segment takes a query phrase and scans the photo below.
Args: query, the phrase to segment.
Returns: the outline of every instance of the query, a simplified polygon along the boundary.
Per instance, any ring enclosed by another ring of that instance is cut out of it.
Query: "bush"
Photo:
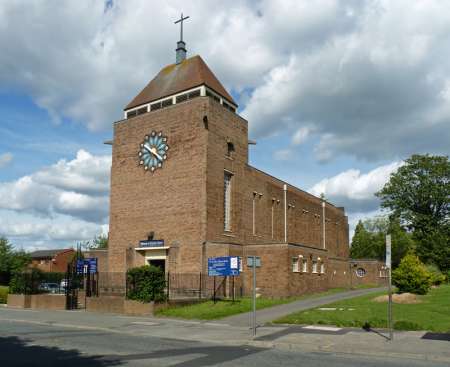
[[[34,268],[26,272],[15,272],[10,280],[9,289],[9,294],[35,294],[40,293],[39,288],[39,284],[44,280],[45,274],[44,272],[36,268]]]
[[[133,300],[144,302],[157,301],[161,301],[165,300],[165,273],[158,267],[146,265],[140,267],[132,268],[127,271],[127,298]]]
[[[431,281],[432,285],[436,285],[437,286],[445,282],[446,278],[446,276],[441,272],[437,266],[433,264],[430,264],[426,266],[427,271],[431,274]]]
[[[402,259],[398,268],[392,272],[392,280],[394,285],[398,288],[400,293],[408,292],[418,294],[426,294],[430,289],[432,284],[431,280],[432,276],[427,270],[423,263],[421,263],[417,256],[411,253],[409,253]]]
[[[2,286],[0,286],[0,304],[6,304],[7,302],[8,287]]]

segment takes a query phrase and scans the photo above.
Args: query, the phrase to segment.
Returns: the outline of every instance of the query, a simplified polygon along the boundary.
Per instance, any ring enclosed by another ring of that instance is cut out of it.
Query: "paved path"
[[[318,307],[330,303],[356,297],[384,290],[387,288],[372,288],[368,289],[364,289],[348,291],[325,296],[305,299],[296,301],[286,304],[276,306],[256,311],[256,318],[259,325],[267,323],[279,318],[290,314],[296,312]],[[237,326],[251,325],[252,312],[249,312],[228,317],[216,322]]]

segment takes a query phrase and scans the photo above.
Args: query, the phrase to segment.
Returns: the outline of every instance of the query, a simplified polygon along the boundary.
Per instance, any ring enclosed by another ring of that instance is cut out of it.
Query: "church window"
[[[147,106],[140,108],[137,110],[137,115],[143,114],[148,112]]]
[[[137,111],[135,110],[127,112],[127,118],[129,118],[133,117],[137,115]]]
[[[302,272],[304,272],[304,273],[308,272],[308,261],[307,259],[303,259],[302,262]]]
[[[227,156],[230,157],[231,157],[234,151],[235,151],[234,144],[231,142],[227,142]]]
[[[292,257],[292,272],[299,272],[299,258],[297,257]]]
[[[366,276],[366,270],[363,268],[359,268],[356,270],[356,274],[358,277],[362,277]]]
[[[206,89],[206,96],[210,97],[211,98],[215,101],[220,103],[220,98],[218,97],[214,94],[208,89]]]
[[[312,265],[312,273],[317,273],[318,271],[318,264],[316,260],[313,260]]]
[[[176,103],[178,103],[186,101],[188,98],[188,94],[186,93],[181,95],[180,95],[176,97]]]
[[[167,107],[173,104],[173,99],[171,98],[169,99],[163,100],[161,104],[162,106],[162,108]]]
[[[228,172],[225,172],[224,175],[224,230],[227,231],[231,231],[231,186],[232,174]]]
[[[156,110],[161,109],[161,102],[156,102],[158,103],[154,103],[150,105],[150,110],[152,111]]]
[[[325,264],[322,262],[320,266],[320,273],[323,274],[325,273]]]
[[[189,99],[195,98],[200,96],[200,89],[196,90],[195,90],[189,93],[188,96]]]

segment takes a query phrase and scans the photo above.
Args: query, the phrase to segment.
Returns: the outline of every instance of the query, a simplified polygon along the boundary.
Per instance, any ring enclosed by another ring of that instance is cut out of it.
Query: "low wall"
[[[30,308],[31,306],[31,295],[15,294],[8,294],[7,302],[7,306],[13,308]]]
[[[86,297],[86,311],[94,312],[107,313],[116,313],[123,314],[125,309],[124,302],[125,301],[124,297],[116,296],[102,296],[98,297]]]
[[[40,294],[38,295],[31,295],[31,308],[34,309],[60,310],[66,310],[66,299],[65,295],[61,294]]]
[[[154,302],[144,303],[132,300],[128,300],[121,296],[102,296],[98,297],[86,297],[86,311],[92,312],[124,314],[138,316],[152,316],[155,310],[165,306],[165,304],[155,304]]]
[[[152,316],[154,312],[154,302],[147,303],[143,303],[138,301],[130,300],[124,300],[124,313],[128,315],[143,316]]]

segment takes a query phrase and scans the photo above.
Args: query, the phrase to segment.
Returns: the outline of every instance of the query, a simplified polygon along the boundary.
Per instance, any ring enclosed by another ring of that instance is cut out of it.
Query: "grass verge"
[[[6,286],[0,286],[0,304],[6,304],[7,302],[8,289],[10,289]]]
[[[218,319],[234,315],[251,311],[252,307],[252,299],[246,297],[235,301],[234,303],[230,300],[223,300],[219,301],[215,304],[211,301],[207,301],[190,305],[176,306],[171,306],[167,308],[161,309],[156,312],[157,316],[171,317],[189,319],[209,320]],[[349,289],[341,288],[335,288],[323,292],[295,297],[278,299],[258,298],[257,301],[257,310],[262,309],[299,300],[315,298],[342,292],[346,291]]]
[[[368,324],[370,327],[381,328],[387,328],[387,303],[379,303],[372,300],[376,297],[387,292],[380,292],[368,295],[341,301],[322,306],[320,308],[327,308],[330,310],[321,310],[318,308],[311,310],[295,313],[278,319],[273,323],[296,324],[313,324],[334,325],[342,327],[362,327]],[[394,328],[400,330],[425,330],[439,332],[450,332],[450,285],[442,285],[438,288],[432,289],[428,294],[420,297],[422,303],[414,304],[394,304],[393,308]]]

